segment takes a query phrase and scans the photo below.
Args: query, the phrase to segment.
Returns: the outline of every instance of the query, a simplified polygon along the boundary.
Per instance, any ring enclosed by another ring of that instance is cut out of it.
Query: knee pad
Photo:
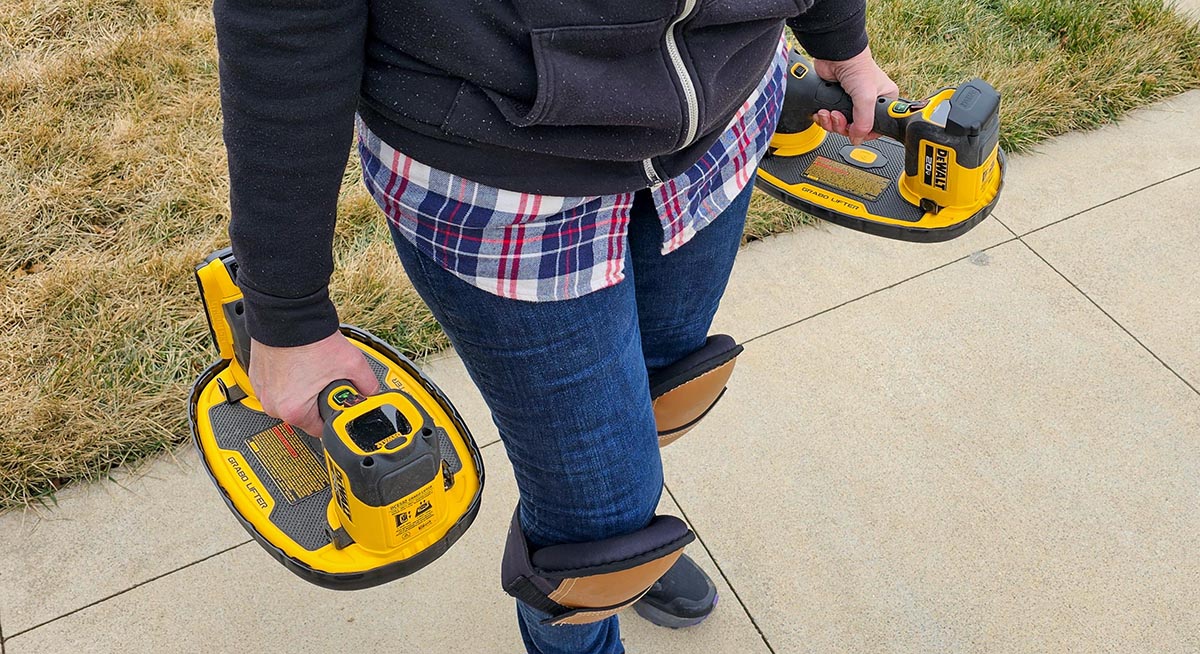
[[[647,527],[633,533],[593,542],[550,546],[531,552],[520,524],[518,508],[511,523],[502,564],[502,585],[508,594],[550,616],[542,624],[583,624],[600,621],[633,604],[672,566],[695,536],[683,521],[672,516],[656,516]]]
[[[686,433],[704,418],[722,396],[733,370],[737,357],[744,349],[728,335],[714,335],[709,337],[702,348],[652,375],[650,379],[650,390],[657,427],[660,448],[668,445]]]

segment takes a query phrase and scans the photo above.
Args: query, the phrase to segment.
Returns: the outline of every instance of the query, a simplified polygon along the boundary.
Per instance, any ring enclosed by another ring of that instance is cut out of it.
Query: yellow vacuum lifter
[[[438,558],[467,530],[479,509],[484,473],[479,450],[453,404],[408,359],[366,331],[344,325],[341,332],[362,351],[380,384],[380,393],[365,398],[347,381],[334,381],[319,396],[318,407],[326,427],[319,439],[263,413],[247,379],[250,339],[244,329],[242,295],[236,284],[237,266],[229,247],[212,254],[195,270],[212,335],[220,357],[195,383],[188,408],[192,434],[208,473],[234,515],[261,546],[293,572],[309,582],[331,589],[350,590],[370,587],[410,574]]]
[[[989,83],[977,78],[955,88],[947,88],[922,101],[880,98],[875,108],[874,131],[883,136],[854,147],[845,136],[828,133],[811,119],[819,109],[840,110],[850,121],[853,104],[839,84],[821,79],[806,58],[794,49],[789,56],[786,94],[779,124],[758,170],[758,188],[788,204],[844,227],[899,240],[934,242],[948,240],[964,234],[990,214],[999,197],[1007,163],[999,143],[1000,95]]]

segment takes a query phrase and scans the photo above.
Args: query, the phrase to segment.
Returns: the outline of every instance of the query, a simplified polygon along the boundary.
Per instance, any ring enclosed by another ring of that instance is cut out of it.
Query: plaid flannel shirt
[[[617,284],[624,278],[625,240],[634,193],[584,197],[566,197],[520,193],[487,186],[429,167],[389,147],[359,120],[356,124],[365,185],[390,220],[415,247],[454,275],[483,290],[511,299],[545,301],[570,299]],[[781,38],[781,51],[756,89],[735,114],[723,135],[689,170],[651,189],[664,234],[662,253],[667,254],[687,243],[696,233],[715,219],[751,181],[775,128],[784,94],[787,45]]]

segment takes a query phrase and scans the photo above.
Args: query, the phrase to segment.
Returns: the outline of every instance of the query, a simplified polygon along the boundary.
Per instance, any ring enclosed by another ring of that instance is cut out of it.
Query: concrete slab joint
[[[738,383],[731,385],[726,399],[737,411],[715,412],[700,439],[683,441],[663,452],[667,482],[735,588],[741,589],[749,612],[778,651],[1039,651],[1090,650],[1188,652],[1191,635],[1200,634],[1200,619],[1175,608],[1200,604],[1200,590],[1188,581],[1200,576],[1192,544],[1200,535],[1200,506],[1189,500],[1200,458],[1200,400],[1021,242],[989,248],[987,266],[965,259],[760,339],[740,358]],[[728,479],[771,479],[771,491],[754,495],[754,508],[728,520],[729,508],[745,505],[744,486]],[[738,447],[714,447],[707,434],[738,434]]]
[[[1200,132],[1200,90],[1194,90],[1155,105],[1134,111],[1119,122],[1088,132],[1072,132],[1037,145],[1033,153],[1011,157],[1003,194],[996,210],[1006,225],[1022,235],[1200,166],[1200,148],[1194,135]]]
[[[516,485],[502,445],[487,446],[483,454],[488,475],[488,496],[472,529],[439,561],[426,570],[390,584],[352,593],[329,591],[307,584],[282,568],[255,544],[242,545],[11,638],[8,653],[15,654],[50,652],[152,652],[253,651],[268,654],[294,650],[296,624],[320,626],[305,630],[305,650],[369,651],[380,647],[380,634],[393,634],[401,627],[407,642],[423,642],[422,651],[461,651],[461,630],[449,626],[470,615],[472,636],[490,651],[521,651],[521,642],[512,622],[512,600],[499,589],[497,581],[502,544],[517,496]],[[669,654],[680,651],[708,651],[773,654],[737,602],[725,602],[710,619],[695,628],[670,634],[630,614],[622,620],[623,638],[630,650],[650,654]],[[729,599],[733,592],[703,549],[691,547],[688,554],[714,578],[721,596]],[[665,494],[658,511],[683,517],[681,509]]]
[[[1090,210],[1070,220],[1035,231],[1021,238],[1027,245],[1191,389],[1200,389],[1200,352],[1194,326],[1200,322],[1200,295],[1196,291],[1195,252],[1200,243],[1200,224],[1191,208],[1200,205],[1200,167],[1186,173],[1175,175],[1118,200]]]
[[[1193,91],[1097,132],[1068,135],[1045,144],[1037,154],[1013,158],[1007,191],[995,216],[961,239],[940,245],[901,244],[825,225],[767,239],[742,251],[714,329],[750,342],[725,400],[694,434],[662,452],[667,487],[659,510],[684,517],[702,538],[688,552],[715,580],[725,600],[709,622],[670,634],[632,617],[621,621],[629,650],[651,654],[686,651],[771,653],[801,651],[1115,651],[1196,652],[1200,615],[1178,608],[1200,606],[1199,506],[1193,499],[1200,458],[1200,354],[1193,327],[1200,322],[1194,254],[1200,243],[1200,175],[1200,91]],[[399,625],[428,651],[462,649],[449,616],[470,616],[473,635],[495,651],[520,651],[509,598],[496,587],[500,547],[518,491],[487,409],[457,356],[448,354],[422,363],[476,430],[488,471],[487,498],[473,529],[434,567],[398,582],[355,593],[336,593],[305,584],[269,558],[230,517],[189,446],[109,482],[64,490],[53,513],[11,512],[0,519],[0,654],[44,652],[284,651],[294,643],[295,625],[321,625],[306,632],[305,649],[369,650]],[[747,499],[745,479],[766,483]]]

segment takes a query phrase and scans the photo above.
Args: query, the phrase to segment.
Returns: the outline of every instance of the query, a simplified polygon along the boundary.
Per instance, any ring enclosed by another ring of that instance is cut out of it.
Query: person
[[[507,0],[491,2],[460,0],[216,0],[214,7],[231,207],[230,230],[252,343],[249,377],[265,411],[314,435],[322,432],[315,397],[328,382],[345,377],[369,394],[378,386],[359,351],[342,337],[328,291],[339,189],[355,130],[366,185],[386,215],[398,254],[410,280],[448,335],[490,408],[516,476],[520,497],[505,553],[504,587],[517,600],[517,624],[528,652],[540,654],[622,652],[616,609],[629,604],[658,624],[679,627],[702,621],[716,606],[715,587],[691,559],[676,552],[687,539],[655,514],[663,482],[653,384],[709,348],[726,360],[737,352],[707,336],[740,243],[754,175],[780,111],[786,74],[785,23],[811,56],[820,77],[839,80],[854,99],[853,122],[839,112],[817,114],[818,124],[860,142],[870,135],[875,98],[899,93],[871,56],[865,28],[865,0]],[[536,573],[573,557],[607,569],[627,559],[665,567],[638,582],[652,586],[611,607],[569,604]],[[667,537],[672,548],[644,544]]]

